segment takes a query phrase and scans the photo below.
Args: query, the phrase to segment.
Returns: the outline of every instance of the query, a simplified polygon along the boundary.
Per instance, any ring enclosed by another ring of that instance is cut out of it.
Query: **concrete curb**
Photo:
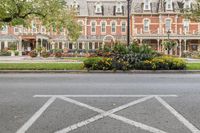
[[[104,74],[109,73],[107,74],[112,73],[119,73],[136,74],[160,74],[164,73],[162,74],[168,74],[166,73],[171,74],[200,74],[200,70],[158,70],[154,71],[150,70],[139,70],[123,71],[107,71],[93,70],[89,71],[85,70],[0,70],[0,73],[67,73],[65,74],[70,73],[86,73],[84,74],[91,73],[97,73],[101,74],[100,73]]]

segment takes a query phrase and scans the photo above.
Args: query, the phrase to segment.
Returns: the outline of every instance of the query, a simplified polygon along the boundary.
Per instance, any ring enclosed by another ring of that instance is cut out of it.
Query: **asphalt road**
[[[200,133],[200,75],[184,74],[0,74],[0,133],[72,133]]]

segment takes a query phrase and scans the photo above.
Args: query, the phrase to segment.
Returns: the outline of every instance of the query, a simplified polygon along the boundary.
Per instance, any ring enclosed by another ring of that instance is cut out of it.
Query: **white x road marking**
[[[15,133],[25,133],[32,125],[44,112],[55,100],[57,98],[75,104],[79,106],[84,107],[97,112],[100,113],[100,114],[83,121],[80,122],[63,129],[56,132],[54,133],[67,133],[81,127],[103,118],[106,117],[110,117],[123,122],[142,129],[153,133],[168,133],[166,132],[161,130],[144,124],[137,122],[121,116],[113,114],[115,113],[122,110],[134,105],[135,105],[148,100],[152,98],[155,98],[166,108],[182,123],[193,133],[200,133],[200,130],[198,129],[174,109],[160,97],[176,97],[176,95],[36,95],[33,97],[49,97],[49,99],[32,117]],[[144,97],[121,106],[108,111],[103,110],[78,101],[74,100],[68,97]]]

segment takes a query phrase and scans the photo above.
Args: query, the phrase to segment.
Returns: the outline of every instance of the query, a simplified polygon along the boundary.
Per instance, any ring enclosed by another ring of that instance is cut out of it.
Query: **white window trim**
[[[166,10],[170,11],[173,10],[173,0],[170,0],[170,3],[169,0],[167,0],[166,5]],[[171,8],[168,7],[169,4]]]
[[[122,7],[123,7],[122,3],[121,2],[117,2],[115,12],[118,13],[123,13]],[[117,10],[120,9],[120,11]]]
[[[91,34],[96,34],[97,22],[95,21],[91,21],[90,25],[91,29]],[[93,30],[92,26],[93,23],[95,23],[95,31],[93,33],[92,28]]]
[[[107,32],[106,28],[107,30],[106,26],[107,28],[107,22],[106,21],[102,21],[101,24],[101,33],[106,33]],[[102,31],[102,24],[105,23],[105,32]]]
[[[102,13],[102,3],[98,2],[96,2],[95,5],[95,13],[98,14]],[[98,9],[98,8],[100,8],[99,12]]]
[[[144,5],[143,10],[148,11],[151,9],[151,4],[150,0],[149,0],[147,4],[146,1],[147,0],[144,0]],[[148,8],[146,8],[146,5],[148,5]]]
[[[110,25],[111,23],[111,33],[116,33],[117,27],[117,22],[115,21],[111,21]],[[115,32],[113,32],[112,28],[112,24],[115,23]]]
[[[121,31],[122,33],[126,33],[127,29],[127,22],[126,21],[122,21],[121,24]],[[123,29],[122,24],[125,23],[125,32],[122,31],[122,27]]]
[[[150,19],[146,18],[144,19],[143,20],[143,32],[149,32],[150,30],[150,23],[151,23]],[[145,22],[144,24],[145,20],[148,20],[148,30],[145,30]]]
[[[166,18],[165,21],[165,27],[166,33],[169,29],[171,32],[172,26],[172,21],[173,23],[172,18]],[[168,29],[166,29],[166,21],[169,20],[170,20],[170,28]]]
[[[8,32],[8,26],[6,25],[1,28],[5,28],[5,30],[1,29],[1,33],[3,34],[7,34]]]
[[[191,7],[191,0],[187,1],[188,2],[184,1],[184,9],[190,9]],[[189,5],[189,8],[186,8],[186,5]]]
[[[190,20],[188,19],[183,19],[183,23],[182,21],[183,25],[183,31],[185,32],[189,32],[190,30]],[[185,30],[185,21],[188,21],[188,27],[186,31]]]

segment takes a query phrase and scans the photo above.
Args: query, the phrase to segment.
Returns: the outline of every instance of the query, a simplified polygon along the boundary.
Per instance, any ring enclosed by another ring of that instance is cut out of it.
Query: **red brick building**
[[[166,40],[171,39],[177,42],[177,46],[170,52],[172,53],[181,56],[183,51],[200,51],[200,44],[199,40],[200,34],[200,24],[196,22],[191,21],[188,19],[184,18],[180,11],[185,8],[192,8],[196,1],[192,0],[138,0],[134,0],[132,7],[133,10],[132,13],[133,38],[138,40],[141,44],[146,43],[152,46],[152,48],[157,50],[161,52],[165,52],[165,50],[162,44],[162,42]]]
[[[67,30],[58,31],[57,29],[51,28],[49,31],[36,20],[32,21],[32,27],[28,29],[21,26],[15,27],[6,27],[0,31],[0,49],[9,47],[9,43],[16,43],[19,51],[29,51],[39,47],[37,46],[46,47],[48,50],[57,48],[64,49],[64,48],[71,49],[82,49],[93,50],[106,45],[112,46],[116,41],[126,43],[127,27],[127,0],[67,0],[68,7],[75,7],[77,10],[77,20],[82,26],[81,37],[75,42],[71,42],[67,36]],[[183,51],[200,51],[200,24],[184,18],[180,12],[181,9],[188,8],[192,8],[195,0],[132,0],[131,7],[131,40],[138,40],[141,44],[145,43],[151,46],[152,48],[161,52],[165,52],[162,42],[169,38],[177,42],[177,46],[170,52],[177,55],[182,55]]]

